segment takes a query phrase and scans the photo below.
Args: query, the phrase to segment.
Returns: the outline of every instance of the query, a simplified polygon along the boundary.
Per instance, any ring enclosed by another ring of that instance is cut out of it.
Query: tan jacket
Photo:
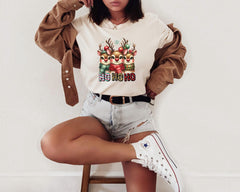
[[[80,68],[81,58],[81,54],[76,39],[77,32],[71,23],[75,17],[75,11],[82,7],[84,5],[78,1],[80,0],[60,0],[45,16],[41,22],[39,27],[35,35],[35,41],[38,46],[62,64],[62,72],[61,70],[63,87],[65,95],[66,103],[73,106],[79,102],[78,95],[73,74],[73,68]],[[168,84],[172,84],[175,78],[181,78],[186,67],[186,63],[184,59],[186,49],[181,42],[181,33],[177,28],[173,27],[173,23],[167,25],[174,33],[174,37],[172,41],[166,44],[162,48],[158,48],[155,53],[155,60],[150,72],[150,78],[146,82],[146,87],[157,94],[161,93],[166,88]]]

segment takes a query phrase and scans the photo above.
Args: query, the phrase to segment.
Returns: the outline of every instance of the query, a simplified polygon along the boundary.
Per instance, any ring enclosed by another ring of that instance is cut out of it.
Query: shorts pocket
[[[87,97],[85,102],[86,102],[89,107],[94,106],[97,104],[98,100],[97,96],[92,93],[88,93]]]
[[[142,101],[138,101],[133,103],[135,103],[135,105],[136,109],[141,110],[142,110],[143,113],[151,114],[153,109],[150,103]]]
[[[141,101],[136,101],[134,102],[136,107],[139,109],[146,109],[148,104],[147,102]]]

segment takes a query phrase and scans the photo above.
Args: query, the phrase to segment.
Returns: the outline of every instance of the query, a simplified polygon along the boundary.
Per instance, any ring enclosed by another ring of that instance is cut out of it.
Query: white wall
[[[240,144],[239,137],[239,99],[240,95],[239,86],[239,36],[240,28],[238,18],[240,18],[237,1],[231,0],[227,1],[207,0],[197,1],[191,0],[181,1],[177,0],[159,1],[143,1],[145,10],[158,13],[164,22],[169,23],[173,22],[175,27],[179,28],[182,33],[183,43],[187,48],[186,60],[188,65],[183,77],[167,87],[156,99],[156,107],[154,113],[159,130],[171,153],[177,161],[182,170],[188,192],[240,192],[240,156],[237,148]],[[42,155],[39,144],[41,136],[50,128],[63,121],[77,116],[80,112],[83,97],[80,98],[80,103],[73,108],[65,104],[60,74],[60,64],[45,53],[34,44],[34,35],[41,20],[57,1],[51,0],[34,1],[26,0],[1,1],[0,0],[0,20],[1,26],[0,45],[0,80],[1,84],[0,117],[0,153],[0,191],[9,192],[75,192],[80,190],[82,166],[62,164],[51,161]],[[123,175],[120,163],[105,165],[93,166],[93,174]],[[109,192],[126,191],[124,185],[100,185],[100,187],[92,186],[90,191],[105,191]],[[158,192],[170,192],[169,187],[158,177]],[[79,93],[86,90],[82,85],[78,70],[74,70]],[[76,14],[81,14],[88,9],[83,8]]]

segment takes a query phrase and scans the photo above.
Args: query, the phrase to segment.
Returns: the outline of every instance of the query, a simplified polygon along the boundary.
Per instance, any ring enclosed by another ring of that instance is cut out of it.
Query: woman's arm
[[[77,32],[71,23],[75,16],[75,11],[82,7],[84,4],[78,0],[60,0],[47,14],[43,19],[35,35],[35,41],[37,45],[47,53],[57,60],[61,63],[63,59],[64,55],[68,49],[72,49],[73,59],[73,66],[80,69],[80,54],[78,46],[73,46],[76,45],[75,38]]]
[[[173,31],[173,39],[172,41],[165,44],[162,48],[158,48],[155,53],[155,60],[153,65],[150,71],[150,76],[146,83],[146,91],[149,97],[153,98],[154,99],[156,95],[160,94],[169,84],[173,84],[174,80],[174,78],[180,79],[182,76],[187,65],[186,60],[185,62],[184,57],[186,53],[186,47],[182,44],[181,39],[181,33],[177,28],[173,27],[173,23],[169,24],[168,23],[168,27]]]

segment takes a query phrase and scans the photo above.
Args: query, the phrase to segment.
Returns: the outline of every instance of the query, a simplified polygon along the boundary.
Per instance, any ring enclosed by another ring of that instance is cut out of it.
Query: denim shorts
[[[84,101],[80,115],[81,116],[91,116],[97,118],[101,123],[112,138],[112,140],[123,138],[123,142],[127,142],[131,135],[147,131],[156,131],[156,128],[152,112],[153,107],[150,103],[142,101],[138,101],[122,104],[112,104],[108,101],[101,99],[101,95],[99,96],[96,95],[90,91],[89,91]]]

